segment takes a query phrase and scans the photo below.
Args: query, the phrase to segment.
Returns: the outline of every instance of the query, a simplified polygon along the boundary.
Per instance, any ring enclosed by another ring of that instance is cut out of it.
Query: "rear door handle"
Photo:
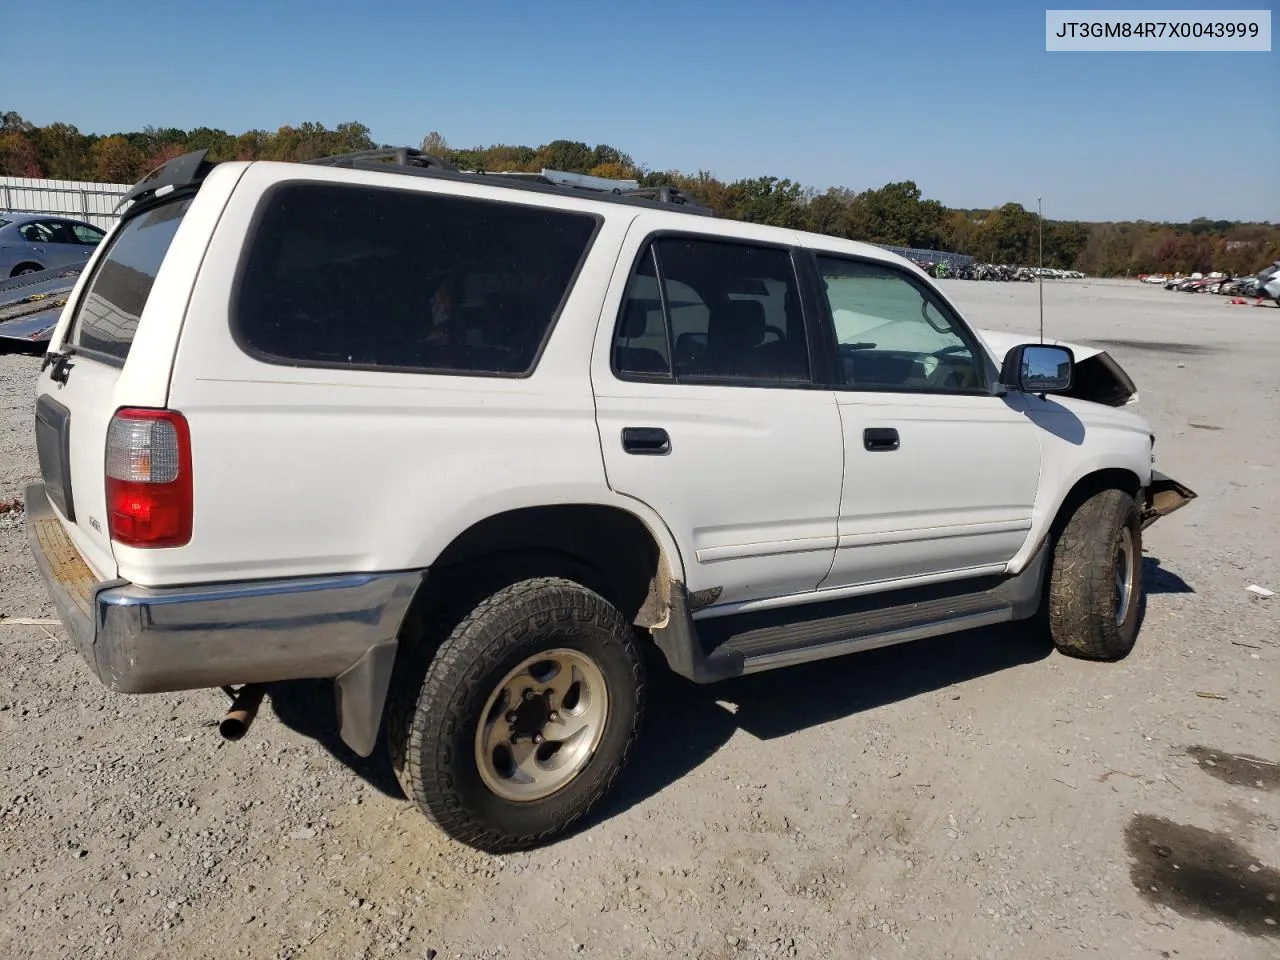
[[[865,428],[863,434],[864,448],[869,451],[893,451],[899,449],[900,443],[898,431],[894,428],[878,428]]]
[[[665,429],[653,427],[624,427],[622,431],[622,444],[625,452],[638,455],[664,455],[670,452],[671,447],[669,435]]]

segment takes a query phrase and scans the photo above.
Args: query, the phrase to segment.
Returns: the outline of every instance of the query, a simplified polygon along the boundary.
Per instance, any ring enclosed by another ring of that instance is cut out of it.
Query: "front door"
[[[829,570],[835,550],[843,457],[840,415],[832,391],[812,386],[809,342],[792,255],[787,248],[691,234],[650,238],[643,215],[633,224],[605,308],[593,360],[593,382],[604,461],[609,484],[616,491],[644,502],[665,520],[681,551],[688,587],[696,602],[728,605],[814,591]]]
[[[824,589],[925,577],[976,575],[1001,571],[1029,536],[1042,455],[1035,425],[1025,416],[1020,395],[995,395],[990,386],[995,372],[979,344],[950,306],[918,277],[886,263],[818,253],[816,263],[835,335],[841,385],[837,393],[846,457],[836,556]]]

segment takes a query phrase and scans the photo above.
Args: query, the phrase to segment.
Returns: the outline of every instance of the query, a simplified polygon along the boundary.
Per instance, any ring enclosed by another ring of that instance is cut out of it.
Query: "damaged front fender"
[[[1100,348],[1060,340],[1046,339],[1046,343],[1070,348],[1075,358],[1072,389],[1060,395],[1119,408],[1138,401],[1139,395],[1136,385],[1114,358]],[[978,334],[986,342],[999,368],[1009,350],[1018,345],[1029,342],[1027,336],[998,331],[978,330]]]

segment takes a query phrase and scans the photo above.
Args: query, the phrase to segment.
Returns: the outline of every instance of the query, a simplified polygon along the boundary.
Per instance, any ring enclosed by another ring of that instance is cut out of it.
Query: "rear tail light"
[[[126,408],[116,412],[108,428],[106,468],[108,527],[111,539],[124,545],[139,547],[172,547],[186,544],[192,535],[193,494],[189,427],[184,417],[175,411]]]

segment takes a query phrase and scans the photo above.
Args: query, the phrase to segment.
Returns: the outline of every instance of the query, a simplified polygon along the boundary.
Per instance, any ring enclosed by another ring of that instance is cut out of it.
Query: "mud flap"
[[[1142,515],[1142,526],[1144,530],[1161,517],[1166,516],[1178,510],[1197,497],[1196,493],[1181,483],[1153,469],[1150,483],[1145,492],[1146,503]]]

